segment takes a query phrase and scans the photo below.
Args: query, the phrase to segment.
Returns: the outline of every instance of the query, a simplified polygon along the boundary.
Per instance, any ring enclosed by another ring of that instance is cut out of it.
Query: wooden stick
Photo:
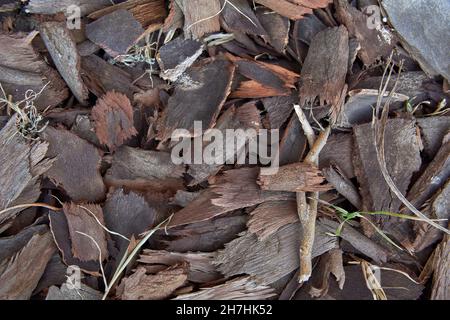
[[[297,195],[297,210],[302,230],[299,255],[300,255],[300,269],[298,277],[299,284],[308,281],[312,273],[312,252],[315,235],[315,225],[317,216],[319,192],[313,193],[312,198],[308,203],[306,193],[300,191]],[[304,161],[307,163],[318,165],[319,159],[319,155],[326,143],[331,132],[331,128],[329,127],[324,131],[320,133],[319,137],[316,140],[316,136],[303,111],[298,105],[294,106],[294,107],[310,145],[310,151]]]

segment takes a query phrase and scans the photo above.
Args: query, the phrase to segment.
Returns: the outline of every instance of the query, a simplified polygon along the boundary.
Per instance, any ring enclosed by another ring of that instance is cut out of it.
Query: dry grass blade
[[[382,81],[380,85],[379,94],[373,120],[374,136],[377,159],[383,176],[390,189],[402,202],[406,207],[425,222],[442,231],[450,235],[450,231],[446,228],[434,222],[413,206],[400,191],[393,180],[388,171],[385,158],[385,131],[389,113],[390,104],[395,93],[399,78],[397,78],[393,88],[390,92],[387,100],[382,107],[382,100],[385,97],[388,85],[390,81],[394,68],[392,61],[393,52],[388,60],[386,68],[384,72]],[[379,113],[382,108],[381,118],[379,118]],[[403,61],[400,65],[400,72],[403,65]]]

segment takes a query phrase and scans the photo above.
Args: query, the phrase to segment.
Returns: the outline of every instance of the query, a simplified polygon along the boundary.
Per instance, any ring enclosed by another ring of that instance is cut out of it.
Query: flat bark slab
[[[120,9],[102,17],[86,26],[86,34],[87,38],[98,45],[113,57],[116,57],[127,53],[143,34],[145,31],[142,26],[133,16],[130,12],[124,9]]]
[[[448,26],[450,23],[450,17],[445,13],[450,11],[450,3],[445,0],[437,0],[432,2],[421,0],[387,0],[383,2],[383,6],[386,11],[390,21],[400,36],[401,42],[412,56],[418,61],[425,72],[432,76],[440,74],[448,80],[450,77],[450,64],[448,60],[448,53],[450,50],[450,36],[448,32]]]
[[[376,155],[372,124],[367,124],[354,127],[355,146],[357,154],[354,164],[355,164],[356,175],[361,186],[364,208],[370,211],[379,211],[398,212],[402,203],[395,195],[389,192],[389,187],[385,181],[380,169]],[[422,161],[420,157],[420,146],[417,133],[415,120],[392,119],[387,122],[386,131],[385,147],[386,161],[387,168],[395,184],[404,195],[406,193],[412,177],[415,172],[419,171]]]
[[[67,9],[70,5],[74,5],[78,6],[81,10],[81,14],[84,15],[88,14],[94,11],[111,5],[111,0],[61,0],[57,1],[47,0],[30,0],[26,8],[29,13],[42,14],[49,14],[66,13]]]
[[[348,30],[343,26],[333,28],[329,28],[318,33],[313,39],[305,61],[300,79],[300,86],[299,90],[300,96],[300,104],[313,103],[316,98],[319,98],[320,104],[323,105],[327,103],[334,105],[338,105],[345,82],[348,66],[349,49],[348,40]]]
[[[67,130],[48,127],[41,135],[44,140],[48,142],[49,146],[46,156],[49,158],[55,158],[54,164],[50,170],[44,175],[54,182],[56,186],[62,188],[73,201],[97,202],[105,198],[105,188],[100,171],[101,155],[99,150],[92,145]]]
[[[217,13],[221,10],[220,0],[182,0],[178,2],[184,14],[185,20],[184,28],[185,36],[189,38],[198,39],[202,38],[206,34],[213,33],[220,30],[220,18]]]
[[[159,126],[160,132],[158,136],[163,142],[171,137],[173,130],[178,129],[184,129],[189,132],[189,136],[194,135],[194,121],[202,121],[203,125],[203,130],[213,127],[224,103],[230,92],[232,79],[234,74],[234,65],[225,60],[213,60],[194,67],[187,71],[182,83],[178,84],[175,88],[174,94],[170,97],[167,108],[164,113],[161,122]],[[215,82],[210,80],[215,78]],[[189,113],[185,112],[189,109]]]

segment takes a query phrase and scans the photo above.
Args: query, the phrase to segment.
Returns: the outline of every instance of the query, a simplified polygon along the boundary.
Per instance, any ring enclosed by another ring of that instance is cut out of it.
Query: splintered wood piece
[[[125,193],[122,189],[118,189],[108,196],[103,208],[105,222],[107,228],[121,235],[130,239],[131,237],[138,238],[139,235],[150,229],[155,223],[157,216],[155,209],[148,204],[143,197],[133,192]],[[123,256],[124,250],[128,247],[128,242],[122,237],[113,234],[111,236],[120,252]]]
[[[12,207],[16,205],[34,203],[40,197],[40,176],[49,170],[52,165],[53,161],[45,158],[48,148],[48,143],[40,141],[29,142],[20,136],[17,132],[16,124],[17,116],[12,116],[8,123],[0,132],[0,170],[1,181],[0,186],[0,211]],[[0,216],[0,224],[14,217],[21,209],[3,212]]]
[[[141,24],[137,21],[129,11],[123,9],[119,9],[102,17],[86,26],[86,35],[88,39],[97,44],[109,54],[113,57],[120,55],[126,54],[129,50],[138,40],[143,34],[145,30],[143,29]]]
[[[8,261],[6,267],[0,274],[0,300],[27,300],[31,298],[32,294],[38,283],[48,263],[56,249],[50,232],[47,227],[44,232],[36,233],[22,249],[13,257]]]
[[[350,134],[332,134],[329,138],[325,146],[320,155],[319,159],[320,169],[327,167],[331,165],[337,165],[342,171],[345,176],[349,179],[351,179],[355,177],[354,167],[352,162],[353,156],[353,151],[354,147],[353,136]]]
[[[178,38],[161,47],[156,57],[161,70],[160,76],[164,79],[174,82],[193,64],[202,53],[204,49],[204,47],[201,42],[195,40],[183,39],[183,37],[178,37]]]
[[[92,111],[92,118],[95,124],[95,131],[100,143],[108,146],[109,150],[114,151],[124,143],[128,139],[134,136],[138,133],[133,125],[133,108],[129,99],[124,95],[111,90],[104,96],[98,100]]]
[[[102,226],[104,226],[103,212],[100,205],[67,203],[63,207],[63,211],[67,221],[71,242],[73,256],[82,261],[99,261],[100,255],[103,262],[108,256],[106,237],[105,231]]]
[[[173,94],[170,98],[166,109],[163,114],[160,125],[158,126],[160,131],[158,135],[161,141],[165,141],[170,138],[174,130],[179,129],[184,129],[188,131],[190,136],[194,135],[194,121],[201,121],[205,130],[213,127],[224,103],[230,92],[231,88],[231,84],[234,74],[234,68],[233,64],[225,60],[212,60],[197,66],[190,68],[176,86]]]
[[[114,90],[125,94],[129,99],[133,99],[134,93],[139,92],[139,88],[132,84],[133,79],[129,73],[109,63],[103,59],[95,55],[91,55],[82,58],[83,79],[88,89],[98,97],[100,97],[110,91]]]
[[[309,293],[313,298],[321,298],[325,296],[328,292],[330,283],[329,280],[332,273],[335,277],[337,282],[338,282],[340,289],[343,289],[345,282],[345,273],[344,269],[342,256],[343,252],[339,249],[333,249],[320,257],[319,262],[316,268],[310,284]]]
[[[348,36],[347,29],[343,26],[330,28],[320,32],[313,38],[302,70],[302,74],[300,78],[300,104],[312,103],[318,97],[321,105],[328,103],[335,107],[338,106],[345,83],[347,71],[349,53]]]
[[[354,127],[355,151],[357,155],[354,161],[356,175],[361,186],[361,191],[365,210],[374,211],[379,211],[398,212],[402,203],[396,196],[385,191],[390,189],[382,174],[376,157],[372,125],[368,124]],[[420,145],[414,120],[392,119],[387,121],[386,131],[385,150],[387,168],[396,185],[402,194],[406,194],[407,189],[410,183],[413,174],[419,170],[421,166]],[[379,222],[388,220],[387,218],[381,217]]]
[[[335,0],[335,3],[337,18],[339,22],[346,26],[349,32],[349,35],[357,39],[361,47],[358,53],[358,55],[365,65],[370,65],[376,62],[380,58],[388,56],[391,52],[395,45],[395,39],[390,30],[382,25],[381,21],[379,26],[371,26],[368,22],[369,17],[364,13],[349,4],[347,0]]]
[[[51,15],[59,13],[67,13],[67,9],[72,5],[79,7],[83,16],[92,12],[111,5],[111,0],[61,0],[57,1],[49,0],[30,0],[26,8],[27,12],[35,14],[42,14]]]
[[[219,271],[228,277],[235,275],[246,274],[254,276],[255,281],[259,284],[271,284],[294,271],[299,267],[299,246],[300,242],[299,223],[294,223],[283,227],[263,241],[259,240],[255,234],[246,232],[240,237],[227,244],[224,250],[220,251],[218,256],[215,261],[218,266]],[[329,236],[325,234],[325,230],[319,223],[316,229],[316,233],[312,257],[317,257],[337,246],[337,239]]]
[[[187,38],[200,39],[206,34],[212,33],[220,31],[219,13],[221,9],[220,0],[183,0],[178,2],[182,4],[181,8],[184,14],[185,23],[184,28],[185,35]]]
[[[276,296],[275,290],[269,286],[257,284],[251,277],[241,277],[226,282],[226,283],[212,287],[203,289],[197,292],[178,296],[173,300],[246,300],[248,299],[253,300],[268,300]]]
[[[259,20],[267,32],[269,36],[265,37],[267,42],[279,53],[284,53],[288,44],[289,40],[290,20],[276,13],[271,13],[271,11],[266,9],[261,10],[257,10],[257,15]]]
[[[228,216],[220,217],[210,220],[206,220],[202,222],[189,224],[179,227],[171,228],[168,236],[164,230],[153,236],[152,243],[158,248],[173,252],[212,252],[223,248],[224,243],[230,242],[246,229],[247,216]]]
[[[118,187],[124,186],[134,190],[150,190],[166,192],[168,189],[176,191],[183,188],[182,176],[185,170],[183,166],[179,166],[172,163],[171,156],[169,153],[150,151],[123,146],[121,146],[114,155],[112,161],[112,166],[107,172],[105,178],[106,185]]]
[[[258,179],[258,183],[262,190],[296,192],[311,192],[326,191],[330,189],[330,186],[323,184],[325,180],[318,168],[311,164],[301,162],[293,164],[287,165],[279,168],[277,173],[273,174],[272,173],[266,174],[264,168],[261,169]]]
[[[40,25],[40,34],[59,72],[64,79],[74,95],[80,103],[84,105],[87,103],[88,95],[88,91],[82,80],[80,73],[81,63],[80,57],[77,50],[76,44],[69,30],[65,27],[65,23],[53,22],[45,22]]]
[[[236,98],[255,98],[277,96],[289,96],[294,88],[299,75],[289,70],[277,65],[256,61],[235,57],[228,53],[226,57],[236,64],[237,70],[240,74],[253,81],[243,81],[237,89],[232,93],[231,97]]]
[[[256,182],[259,172],[259,168],[243,168],[224,172],[223,176],[216,176],[215,181],[211,181],[212,186],[203,193],[186,207],[175,213],[169,225],[171,227],[178,226],[211,219],[217,216],[239,209],[256,205],[271,200],[283,200],[292,198],[292,195],[288,193],[267,191],[261,190]]]
[[[225,4],[225,0],[221,0],[221,3],[224,8],[221,15],[221,21],[225,24],[224,29],[228,29],[232,31],[241,32],[245,30],[246,35],[247,34],[263,36],[268,36],[266,31],[260,22],[260,18],[256,16],[254,11],[250,6],[249,2],[245,0],[228,0],[229,3]]]
[[[45,175],[60,188],[62,188],[73,201],[95,202],[104,199],[105,193],[105,188],[100,171],[101,158],[100,151],[92,145],[67,130],[48,127],[40,136],[49,143],[47,158],[55,158],[53,166]]]
[[[298,221],[297,209],[295,201],[269,201],[260,205],[250,213],[251,217],[247,223],[248,231],[257,235],[260,241],[264,241],[273,234],[286,225],[294,223]]]
[[[103,16],[111,13],[119,9],[123,9],[128,10],[141,25],[146,28],[152,24],[161,23],[166,16],[166,11],[165,7],[164,0],[129,0],[96,11],[91,13],[88,17],[95,20]]]
[[[147,275],[145,267],[139,267],[135,273],[124,279],[123,279],[118,288],[118,294],[122,300],[161,300],[170,297],[174,291],[184,285],[187,280],[187,265],[183,264],[164,270],[153,275]]]
[[[213,264],[213,260],[216,256],[216,253],[204,253],[200,252],[192,253],[180,253],[164,251],[150,250],[144,250],[143,254],[141,254],[138,260],[139,263],[144,265],[147,270],[151,269],[161,271],[169,267],[184,263],[188,263],[188,280],[197,283],[206,283],[218,280],[222,277]]]
[[[32,42],[38,33],[36,30],[28,34],[8,34],[0,33],[0,42],[2,45],[0,48],[0,81],[7,97],[3,97],[3,93],[0,93],[1,98],[8,98],[11,94],[13,101],[22,101],[25,97],[26,91],[31,90],[37,93],[43,91],[34,101],[34,105],[41,111],[50,107],[55,107],[69,97],[69,91],[65,83],[57,71],[50,67],[32,46]]]

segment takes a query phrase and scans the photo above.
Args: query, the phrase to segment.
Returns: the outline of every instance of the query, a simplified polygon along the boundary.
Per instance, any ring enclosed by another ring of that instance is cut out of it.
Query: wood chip
[[[40,14],[56,14],[61,12],[66,13],[67,9],[70,5],[74,5],[78,6],[81,10],[81,14],[84,15],[88,14],[94,11],[111,5],[111,0],[61,0],[56,2],[51,0],[30,0],[26,8],[29,13]]]
[[[16,123],[16,116],[13,116],[6,125],[0,132],[0,164],[0,174],[2,178],[2,182],[0,185],[0,210],[23,204],[33,203],[40,197],[40,176],[49,170],[53,162],[52,160],[45,159],[46,154],[49,147],[48,143],[41,141],[30,142],[21,137],[17,132]],[[0,224],[12,218],[21,210],[18,209],[0,213]]]
[[[143,35],[144,31],[141,24],[135,19],[131,13],[124,9],[120,9],[102,17],[86,26],[86,34],[87,38],[98,45],[114,58],[120,55],[126,54],[137,41]]]
[[[353,138],[352,134],[332,134],[329,138],[325,146],[320,155],[319,160],[319,167],[322,169],[331,165],[337,165],[341,169],[343,174],[349,179],[351,179],[355,177],[353,162],[354,145]]]
[[[434,254],[434,263],[433,267],[434,271],[433,280],[433,284],[431,296],[431,300],[448,300],[450,297],[450,285],[449,280],[450,278],[448,266],[450,262],[450,251],[449,238],[448,234],[445,238],[435,251]]]
[[[5,300],[29,300],[42,275],[48,262],[52,256],[56,249],[51,235],[47,228],[46,232],[35,234],[30,240],[8,263],[7,267],[0,275],[0,299]]]
[[[105,230],[101,227],[105,225],[103,217],[103,213],[101,207],[97,205],[68,203],[63,205],[63,211],[67,221],[71,242],[72,252],[74,257],[82,261],[98,261],[101,253],[102,263],[108,256],[106,237]],[[89,235],[92,239],[88,237]]]
[[[95,131],[100,143],[108,146],[109,150],[114,151],[123,144],[128,139],[136,135],[137,132],[133,125],[133,108],[129,99],[125,95],[112,91],[98,100],[92,111],[92,118],[95,124]]]
[[[167,191],[167,189],[174,190],[182,189],[182,176],[185,170],[183,166],[179,166],[172,163],[170,154],[162,152],[150,151],[123,146],[114,154],[111,167],[107,172],[105,178],[106,185],[118,187],[124,186],[131,189],[138,190],[142,190]]]
[[[105,188],[102,177],[100,173],[100,166],[101,158],[99,150],[84,140],[72,133],[66,130],[49,127],[42,133],[42,138],[49,143],[47,158],[56,158],[52,167],[45,175],[53,181],[57,186],[62,188],[73,201],[78,201],[95,202],[104,199],[105,195]]]
[[[234,74],[234,66],[227,61],[216,59],[194,67],[187,71],[180,84],[175,87],[174,94],[170,97],[167,108],[164,112],[163,117],[159,126],[160,131],[158,137],[163,141],[169,139],[174,129],[186,129],[192,136],[194,133],[194,121],[202,121],[203,126],[203,130],[213,127],[224,103],[230,92],[232,79]],[[187,107],[190,111],[187,115],[185,112]],[[216,81],[209,81],[214,78]]]
[[[299,163],[287,165],[279,168],[277,174],[265,174],[264,168],[261,169],[258,182],[262,190],[296,192],[316,192],[329,190],[329,186],[323,184],[325,180],[321,173],[321,171],[311,164],[303,163],[299,162]]]
[[[122,300],[161,300],[170,297],[176,289],[180,288],[187,281],[187,269],[185,265],[181,265],[176,267],[166,269],[154,275],[146,275],[146,269],[142,267],[138,268],[136,272],[122,281],[118,289],[118,292]]]
[[[326,6],[333,1],[327,0],[321,0],[317,1],[313,0],[295,0],[291,1],[285,0],[256,0],[255,2],[265,6],[281,15],[293,20],[297,20],[302,19],[304,15],[313,13],[312,9],[314,9]]]
[[[313,39],[305,61],[300,79],[300,104],[311,103],[318,97],[321,105],[329,103],[336,107],[338,106],[345,83],[345,79],[347,72],[348,58],[349,54],[348,37],[348,33],[346,28],[342,26],[341,27],[329,28],[318,33]]]
[[[80,73],[81,63],[80,57],[77,50],[76,44],[69,30],[66,28],[65,23],[51,22],[45,22],[40,25],[40,34],[59,72],[64,79],[74,95],[81,104],[86,105],[88,97],[88,90],[82,81]]]
[[[277,52],[284,53],[288,44],[289,40],[290,20],[287,18],[275,13],[272,13],[271,10],[263,9],[260,8],[256,11],[258,19],[268,34],[266,39],[269,43]]]

